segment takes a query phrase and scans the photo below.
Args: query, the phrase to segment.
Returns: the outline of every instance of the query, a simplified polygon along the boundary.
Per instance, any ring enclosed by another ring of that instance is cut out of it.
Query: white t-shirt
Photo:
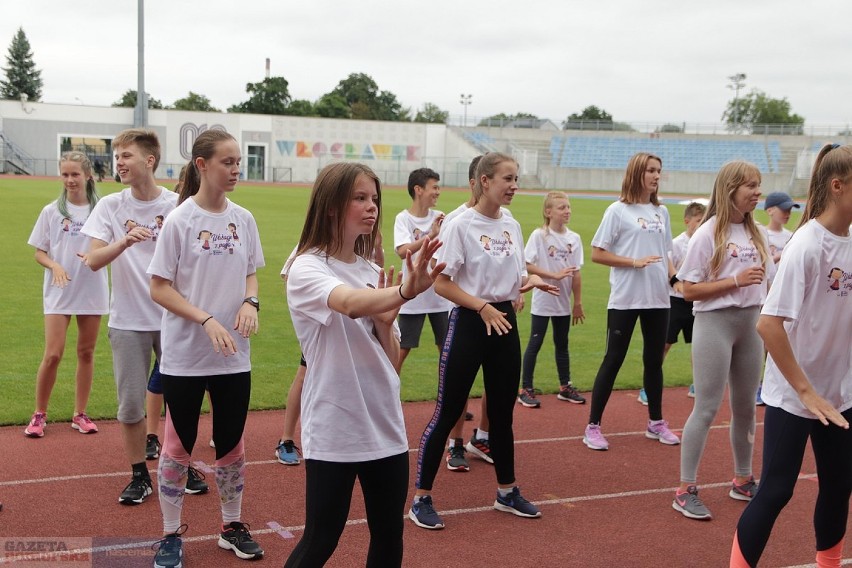
[[[626,310],[631,309],[662,309],[670,307],[668,266],[667,259],[672,246],[672,241],[669,214],[665,207],[651,204],[626,204],[617,200],[607,208],[592,241],[592,246],[606,250],[616,255],[637,259],[649,256],[659,256],[662,260],[639,269],[628,267],[611,267],[609,280],[611,288],[608,309]]]
[[[758,250],[742,223],[730,225],[729,233],[725,240],[727,244],[725,256],[718,272],[714,277],[710,273],[710,262],[715,248],[714,233],[717,218],[713,216],[699,227],[690,240],[685,259],[677,275],[679,280],[695,283],[709,282],[733,277],[752,265],[760,265],[761,260]],[[761,305],[765,302],[769,281],[774,275],[776,266],[769,257],[766,268],[766,276],[761,284],[731,289],[723,294],[707,300],[697,300],[693,302],[693,313],[706,312],[731,307],[738,307],[742,308]]]
[[[581,267],[583,263],[583,251],[581,239],[577,233],[566,228],[563,233],[559,233],[539,227],[532,232],[524,250],[525,262],[551,272],[556,272],[569,267]],[[571,315],[571,296],[573,281],[573,277],[569,276],[560,280],[542,279],[547,283],[560,287],[560,294],[555,296],[537,289],[533,289],[531,314],[539,316],[566,316]]]
[[[472,207],[457,216],[449,225],[445,224],[441,232],[442,247],[437,252],[438,262],[448,263],[442,273],[451,278],[465,292],[489,302],[512,301],[518,297],[523,277],[527,275],[523,252],[524,246],[520,224],[514,219],[506,215],[493,219],[480,214]]]
[[[794,234],[789,230],[782,227],[781,231],[771,231],[765,226],[761,226],[765,234],[769,248],[769,254],[773,256],[782,252],[785,246],[792,236]]]
[[[811,220],[796,232],[785,248],[773,285],[761,313],[785,318],[784,326],[796,358],[817,393],[842,412],[852,407],[852,352],[849,347],[852,334],[852,238],[833,235],[815,220]],[[816,419],[814,415],[804,407],[797,394],[781,373],[770,355],[767,360],[761,397],[767,404],[805,418]]]
[[[672,249],[670,256],[674,269],[678,272],[684,261],[690,238],[690,237],[685,231],[673,239],[672,244]],[[670,296],[674,297],[683,298],[683,295],[675,290],[673,286],[670,289]]]
[[[150,298],[150,280],[146,272],[153,256],[156,243],[163,221],[176,206],[179,195],[160,186],[161,194],[151,201],[140,201],[133,197],[129,188],[101,198],[81,230],[83,234],[109,244],[122,238],[135,225],[145,226],[153,232],[153,238],[132,245],[111,262],[112,293],[109,323],[110,328],[134,331],[160,331],[163,309]]]
[[[45,314],[82,315],[103,315],[109,313],[108,275],[106,269],[94,272],[83,264],[77,254],[86,254],[89,249],[89,240],[80,232],[91,210],[88,204],[79,206],[67,202],[67,208],[70,218],[63,218],[55,201],[43,208],[28,240],[28,244],[47,253],[52,260],[60,264],[70,278],[66,287],[62,288],[52,285],[52,270],[45,268],[43,283],[43,308]]]
[[[226,357],[214,351],[208,335],[201,325],[164,309],[162,319],[162,339],[163,351],[160,369],[165,374],[179,376],[223,375],[251,371],[250,342],[232,329],[238,312],[246,296],[246,278],[265,265],[257,227],[251,212],[227,199],[223,213],[211,213],[198,206],[190,197],[169,215],[160,233],[155,252],[147,273],[172,281],[174,288],[193,305],[206,311],[231,333],[237,348],[236,354]]]
[[[302,448],[305,458],[337,462],[371,461],[407,452],[408,446],[400,399],[400,383],[398,375],[373,331],[374,327],[371,317],[352,318],[331,309],[327,303],[332,290],[341,285],[357,288],[374,287],[378,281],[378,267],[360,257],[351,265],[315,252],[298,255],[288,271],[287,300],[296,334],[308,365],[301,397]],[[394,330],[399,337],[398,326]]]
[[[396,216],[394,226],[394,249],[404,245],[410,244],[429,235],[434,219],[443,213],[437,210],[429,210],[425,217],[416,217],[407,210],[403,210]],[[403,304],[399,314],[419,314],[441,312],[448,312],[451,306],[447,300],[441,297],[434,291],[434,286],[430,288],[413,299]],[[404,259],[402,260],[403,280],[407,277],[407,271]]]

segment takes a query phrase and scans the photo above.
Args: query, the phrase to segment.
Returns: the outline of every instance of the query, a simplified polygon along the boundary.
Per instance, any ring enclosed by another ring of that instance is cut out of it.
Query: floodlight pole
[[[467,113],[467,107],[472,103],[471,98],[472,100],[472,94],[460,94],[460,102],[463,106],[464,110],[463,121],[463,126],[466,127]]]
[[[136,107],[134,113],[134,126],[138,128],[143,128],[148,126],[148,104],[145,86],[144,57],[144,0],[137,0],[138,14],[138,26],[137,85],[137,98]]]
[[[726,86],[735,91],[734,106],[734,122],[735,132],[739,132],[740,127],[738,102],[740,90],[745,86],[746,73],[738,73],[727,78],[732,82]]]

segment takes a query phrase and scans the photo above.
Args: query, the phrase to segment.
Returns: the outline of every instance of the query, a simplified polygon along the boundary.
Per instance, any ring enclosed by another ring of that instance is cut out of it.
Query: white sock
[[[498,487],[498,492],[501,497],[505,497],[512,493],[514,489],[514,487],[508,488],[502,488]]]
[[[476,438],[480,440],[487,441],[488,441],[489,437],[489,433],[487,431],[480,429],[478,429],[476,434]]]

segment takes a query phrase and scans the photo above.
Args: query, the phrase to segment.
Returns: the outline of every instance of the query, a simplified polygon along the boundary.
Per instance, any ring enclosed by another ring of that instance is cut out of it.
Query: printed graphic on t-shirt
[[[852,274],[838,267],[833,267],[830,271],[827,277],[828,283],[828,288],[826,291],[830,293],[836,293],[837,296],[842,297],[846,297],[852,289]]]
[[[567,262],[571,260],[570,256],[573,252],[573,244],[568,243],[566,248],[559,248],[554,245],[550,245],[547,250],[548,256],[555,259],[559,261]]]
[[[730,258],[736,258],[742,263],[750,263],[759,262],[759,254],[751,239],[749,239],[749,245],[745,246],[733,242],[729,242],[726,247]]]
[[[647,219],[643,217],[637,217],[637,223],[642,230],[649,233],[654,233],[663,234],[665,227],[659,214],[654,214],[653,219]]]
[[[238,227],[233,223],[228,223],[225,230],[220,232],[216,232],[210,227],[200,229],[197,238],[197,246],[196,250],[200,253],[210,256],[217,256],[227,254],[234,254],[234,248],[241,245],[238,233]]]
[[[137,219],[130,218],[126,218],[123,224],[124,225],[125,233],[129,233],[133,228],[141,226],[146,228],[151,231],[152,235],[151,240],[153,242],[157,241],[159,233],[163,226],[164,219],[165,215],[157,215],[149,222],[145,221],[141,222]]]
[[[479,241],[482,246],[484,251],[493,257],[499,257],[504,256],[508,257],[513,255],[515,251],[515,246],[508,231],[504,231],[498,236],[481,235]]]
[[[65,217],[61,220],[62,228],[63,233],[68,233],[66,236],[73,238],[79,236],[81,228],[85,224],[85,220],[81,221],[75,221],[69,217]]]
[[[412,235],[413,240],[416,241],[426,236],[426,233],[424,232],[419,228],[414,228]]]

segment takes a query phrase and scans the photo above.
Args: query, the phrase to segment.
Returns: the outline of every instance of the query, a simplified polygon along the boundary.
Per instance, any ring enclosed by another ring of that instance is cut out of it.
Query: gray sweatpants
[[[751,476],[755,428],[755,395],[760,380],[763,362],[763,343],[755,328],[761,308],[755,306],[747,308],[728,308],[707,312],[696,312],[692,350],[695,397],[694,407],[684,427],[681,446],[681,483],[696,483],[698,465],[704,450],[709,430],[721,404],[727,383],[730,391],[730,404],[732,413],[730,436],[736,476]]]

